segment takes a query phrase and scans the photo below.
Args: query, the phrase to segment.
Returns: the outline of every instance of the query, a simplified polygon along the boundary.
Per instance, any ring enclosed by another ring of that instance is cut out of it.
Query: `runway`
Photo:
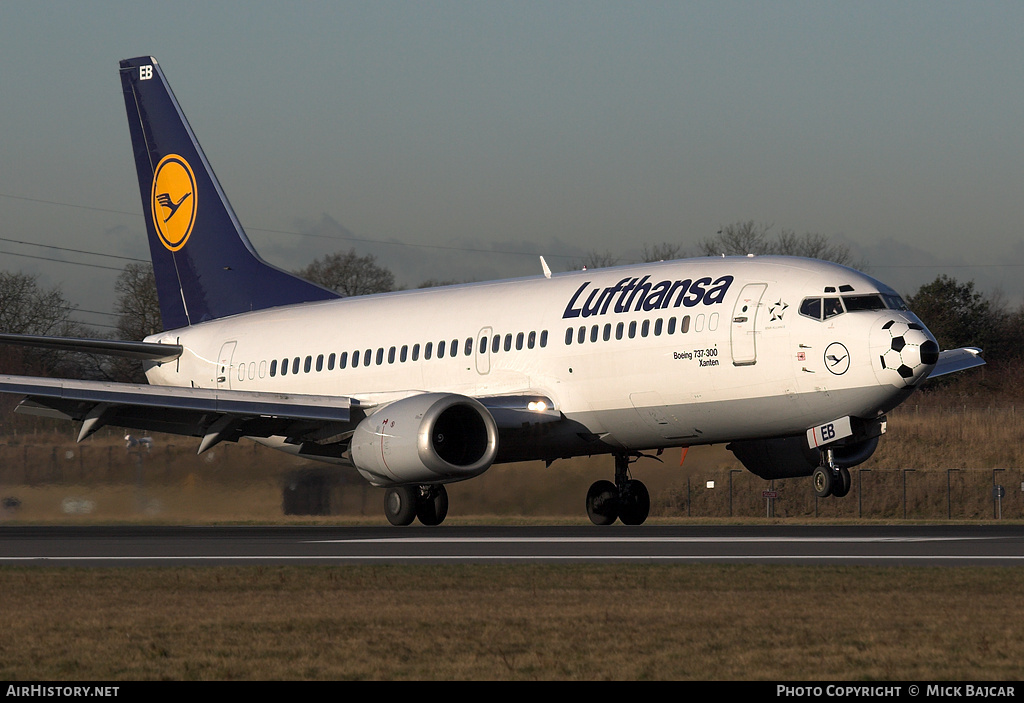
[[[880,565],[1024,566],[1024,525],[943,526],[732,526],[492,527],[446,526],[432,528],[256,526],[252,527],[0,526],[0,565],[67,566],[181,566],[313,564],[570,563],[646,563],[650,564],[717,563]]]

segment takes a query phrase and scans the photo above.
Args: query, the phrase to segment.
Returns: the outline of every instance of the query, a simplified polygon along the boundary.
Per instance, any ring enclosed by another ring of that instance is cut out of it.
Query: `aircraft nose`
[[[926,378],[937,363],[939,355],[939,347],[934,337],[919,321],[904,318],[898,319],[888,318],[873,330],[871,337],[871,347],[877,354],[877,362],[873,363],[878,381],[900,387],[912,386]]]

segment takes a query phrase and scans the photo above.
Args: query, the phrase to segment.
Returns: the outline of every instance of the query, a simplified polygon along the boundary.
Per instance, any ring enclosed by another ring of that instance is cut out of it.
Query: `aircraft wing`
[[[980,356],[982,350],[974,347],[964,347],[940,352],[938,361],[928,378],[932,378],[947,374],[956,372],[982,365],[986,363]]]
[[[0,392],[22,394],[26,397],[17,408],[17,412],[75,420],[83,423],[79,436],[80,441],[105,425],[202,437],[199,453],[224,440],[235,441],[244,436],[258,437],[283,436],[294,442],[319,439],[350,430],[354,422],[362,418],[363,413],[358,401],[345,397],[175,387],[0,375]]]

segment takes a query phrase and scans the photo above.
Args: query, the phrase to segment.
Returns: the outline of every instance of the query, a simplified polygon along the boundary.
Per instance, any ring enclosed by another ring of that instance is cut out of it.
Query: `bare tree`
[[[0,331],[7,333],[52,336],[82,336],[87,332],[84,326],[70,319],[71,313],[76,309],[64,296],[59,286],[49,289],[40,286],[36,276],[17,272],[0,272]],[[80,375],[79,364],[74,356],[55,351],[17,346],[0,345],[0,370],[4,373],[39,375]]]
[[[431,278],[421,282],[417,287],[417,288],[421,289],[454,285],[467,282],[469,281],[462,281],[455,279],[445,279]]]
[[[768,235],[772,226],[749,221],[723,226],[714,237],[707,238],[697,243],[701,252],[704,256],[732,255],[745,255],[750,254],[761,255],[770,253],[771,242]]]
[[[126,266],[115,283],[115,291],[117,295],[115,310],[119,316],[117,323],[117,337],[126,340],[141,340],[162,330],[162,321],[154,272],[151,264],[131,263]]]
[[[337,292],[345,297],[385,292],[395,290],[395,281],[393,273],[388,269],[377,264],[374,256],[368,255],[360,257],[352,248],[349,252],[338,252],[318,258],[305,268],[297,272],[299,276]]]
[[[851,250],[845,245],[831,241],[827,236],[815,233],[796,234],[793,230],[781,229],[776,236],[772,234],[773,225],[746,221],[724,226],[715,236],[704,239],[698,245],[703,255],[709,256],[782,255],[807,257],[824,260],[864,270],[866,266],[865,262],[854,262]]]
[[[647,262],[669,261],[675,259],[684,258],[685,254],[682,245],[664,242],[656,245],[652,245],[644,244],[642,254],[642,261]]]
[[[591,250],[580,260],[573,260],[569,265],[567,270],[573,270],[603,268],[615,266],[619,263],[620,259],[607,250],[602,253],[595,250]]]
[[[131,263],[126,266],[115,283],[116,300],[115,309],[118,315],[117,328],[112,336],[119,339],[138,341],[163,329],[154,271],[149,263]],[[144,383],[146,379],[140,361],[119,357],[94,358],[91,374],[98,377],[121,382]]]

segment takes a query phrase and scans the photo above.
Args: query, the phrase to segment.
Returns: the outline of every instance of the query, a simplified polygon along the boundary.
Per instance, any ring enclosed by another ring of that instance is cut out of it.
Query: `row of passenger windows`
[[[587,341],[595,342],[599,340],[608,341],[612,339],[620,340],[626,337],[633,340],[639,332],[640,337],[678,334],[684,334],[690,331],[690,315],[677,318],[673,317],[665,319],[659,318],[653,320],[632,321],[628,323],[619,322],[614,325],[610,323],[599,325],[572,327],[567,328],[565,334],[565,344],[570,346],[574,343],[581,344]],[[718,325],[718,313],[712,313],[707,320],[708,330],[716,330]],[[703,331],[705,316],[702,314],[697,316],[694,327],[697,332]]]
[[[348,351],[335,354],[313,356],[287,358],[270,361],[269,376],[316,372],[328,370],[364,367],[379,365],[420,361],[421,356],[425,360],[457,357],[461,351],[466,357],[473,354],[474,338],[469,337],[460,345],[460,339],[439,341],[436,345],[432,342],[383,348]],[[527,333],[481,336],[478,349],[486,352],[489,344],[491,353],[503,351],[543,348],[547,346],[548,331],[532,331]]]

